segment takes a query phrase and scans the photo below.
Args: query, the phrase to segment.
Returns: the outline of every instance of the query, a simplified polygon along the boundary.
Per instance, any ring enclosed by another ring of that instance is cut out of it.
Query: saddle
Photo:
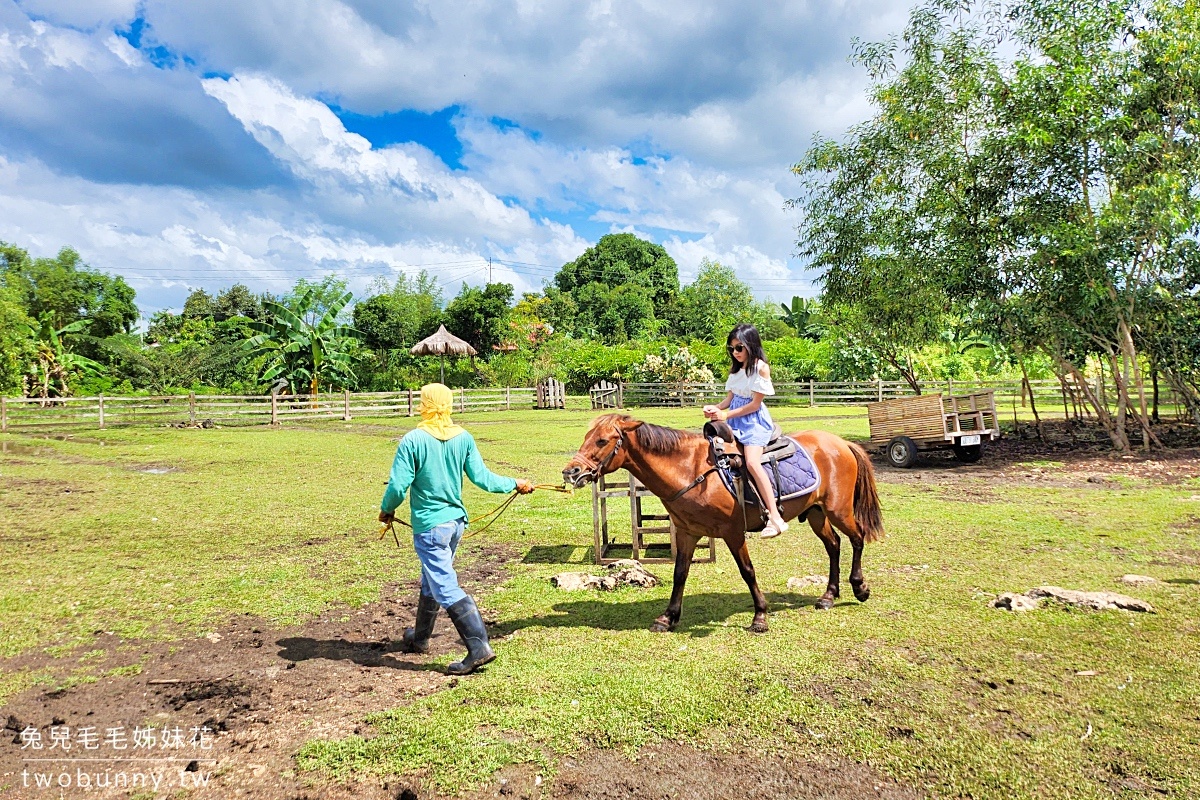
[[[784,460],[794,455],[799,449],[798,443],[789,437],[784,436],[778,424],[773,424],[770,441],[765,447],[760,461],[764,466]],[[732,444],[736,447],[736,439],[731,427],[725,421],[707,421],[703,429],[703,434],[711,443],[718,438],[727,444]]]
[[[711,461],[726,487],[744,511],[747,531],[762,530],[767,520],[765,505],[760,499],[756,484],[746,473],[743,454],[729,425],[722,421],[709,421],[704,425],[703,434],[709,442]],[[776,498],[780,501],[792,499],[814,491],[819,484],[820,478],[810,454],[795,440],[782,434],[781,428],[775,425],[769,442],[764,448],[760,461],[772,483]]]

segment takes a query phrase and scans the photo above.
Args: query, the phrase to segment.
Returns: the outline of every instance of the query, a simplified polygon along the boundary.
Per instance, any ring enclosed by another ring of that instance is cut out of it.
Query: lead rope
[[[485,513],[468,520],[468,525],[490,518],[482,527],[464,534],[463,539],[468,538],[482,533],[495,523],[520,494],[515,491],[496,507]],[[381,540],[391,531],[397,547],[401,546],[394,523],[398,522],[402,525],[411,529],[411,524],[395,517],[392,522],[381,525],[379,539]],[[533,488],[567,494],[574,494],[573,488],[546,484],[535,484]]]

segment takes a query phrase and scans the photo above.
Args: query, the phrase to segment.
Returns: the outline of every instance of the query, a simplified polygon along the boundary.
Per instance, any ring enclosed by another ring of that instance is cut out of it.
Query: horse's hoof
[[[816,603],[816,608],[820,610],[828,610],[832,608],[834,604],[834,598],[826,596],[822,596]]]
[[[856,599],[860,602],[865,602],[870,598],[871,592],[869,587],[864,586],[860,588],[855,587],[854,592]]]
[[[749,629],[752,633],[764,633],[768,631],[768,621],[764,618],[760,619],[756,617],[753,621]]]
[[[654,621],[649,630],[655,633],[665,633],[673,631],[674,625],[666,617],[660,617]]]

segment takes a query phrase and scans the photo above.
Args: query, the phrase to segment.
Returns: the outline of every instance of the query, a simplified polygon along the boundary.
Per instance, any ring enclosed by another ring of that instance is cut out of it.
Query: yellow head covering
[[[444,442],[464,432],[464,429],[450,421],[453,402],[452,390],[439,382],[422,386],[419,411],[423,420],[417,427]]]

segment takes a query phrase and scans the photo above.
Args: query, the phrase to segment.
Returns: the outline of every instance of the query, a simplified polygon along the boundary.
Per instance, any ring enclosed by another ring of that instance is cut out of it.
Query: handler
[[[426,653],[439,608],[445,608],[468,649],[466,658],[447,667],[448,674],[464,675],[495,658],[485,626],[473,598],[461,589],[452,562],[466,527],[468,517],[462,498],[463,473],[479,488],[495,493],[531,493],[535,488],[529,481],[496,475],[486,467],[470,433],[451,422],[452,390],[437,382],[421,388],[420,410],[422,422],[402,438],[395,456],[388,486],[382,499],[379,520],[386,525],[394,521],[396,511],[409,491],[414,547],[421,564],[421,583],[414,628],[405,630],[403,643],[410,652]]]

